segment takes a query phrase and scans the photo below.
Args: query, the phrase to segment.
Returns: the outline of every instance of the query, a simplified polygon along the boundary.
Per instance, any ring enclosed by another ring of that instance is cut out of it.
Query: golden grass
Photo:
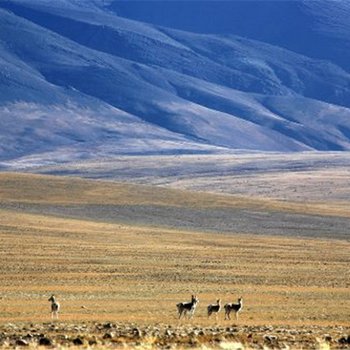
[[[245,323],[286,323],[347,324],[349,312],[348,287],[348,243],[341,241],[332,242],[333,250],[329,249],[329,241],[278,238],[279,237],[235,236],[213,235],[131,227],[27,215],[1,211],[2,232],[0,238],[1,321],[18,320],[48,320],[47,296],[54,291],[62,302],[62,320],[102,319],[145,322],[175,322],[175,303],[180,300],[186,300],[192,292],[198,293],[201,301],[196,322],[207,323],[204,313],[205,305],[220,296],[227,302],[243,294],[245,301],[245,309],[241,320]]]
[[[28,321],[33,322],[50,320],[48,296],[54,292],[62,305],[61,320],[68,321],[106,320],[144,323],[164,323],[177,324],[175,304],[179,301],[188,300],[191,293],[196,293],[201,300],[193,323],[204,325],[213,324],[215,320],[208,320],[205,314],[206,305],[221,297],[224,303],[234,301],[242,295],[245,303],[240,322],[244,324],[335,325],[350,326],[349,275],[349,242],[342,240],[329,240],[235,234],[231,235],[210,234],[149,227],[141,227],[29,214],[19,210],[0,210],[0,322]],[[0,201],[56,203],[137,203],[141,202],[180,205],[203,205],[203,199],[213,199],[204,205],[235,205],[240,200],[222,196],[189,193],[162,189],[152,190],[146,187],[123,185],[74,179],[22,175],[2,174],[0,178]],[[224,324],[222,314],[219,323]]]

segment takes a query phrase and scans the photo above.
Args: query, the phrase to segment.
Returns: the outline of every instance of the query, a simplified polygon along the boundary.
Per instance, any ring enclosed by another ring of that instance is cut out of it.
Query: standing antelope
[[[181,315],[185,316],[189,311],[189,318],[192,318],[194,314],[195,310],[196,307],[199,302],[199,299],[194,295],[192,295],[191,300],[190,302],[182,302],[177,304],[176,306],[178,311],[179,317],[179,319],[183,316]]]
[[[58,315],[60,309],[60,305],[56,300],[55,296],[53,295],[47,300],[51,302],[51,314],[52,320],[55,316],[57,320],[59,316]]]
[[[217,319],[219,313],[221,309],[221,299],[218,299],[216,304],[212,304],[208,305],[207,309],[208,319],[214,312],[215,314]]]
[[[224,306],[225,312],[225,319],[231,320],[230,315],[231,311],[234,311],[235,313],[236,320],[238,321],[238,313],[242,310],[243,306],[243,299],[241,296],[238,300],[238,303],[229,303]]]

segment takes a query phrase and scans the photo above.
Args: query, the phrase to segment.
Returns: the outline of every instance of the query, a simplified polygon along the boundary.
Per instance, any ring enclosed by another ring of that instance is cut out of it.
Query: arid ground
[[[68,340],[80,334],[94,334],[104,344],[118,344],[128,337],[120,330],[138,333],[134,345],[149,334],[153,340],[148,342],[160,346],[197,346],[199,341],[215,347],[223,340],[240,342],[248,347],[269,346],[279,348],[287,344],[303,347],[302,340],[307,338],[304,347],[327,346],[345,348],[349,346],[350,319],[349,274],[350,250],[349,238],[350,226],[350,210],[343,203],[290,202],[250,197],[213,194],[74,178],[8,173],[1,173],[0,179],[0,343],[4,348],[21,344],[14,334],[24,335],[33,332],[28,344],[39,334],[51,334],[54,344],[65,331]],[[206,306],[220,297],[223,303],[234,302],[241,296],[244,300],[244,307],[238,321],[225,321],[222,311],[217,320],[206,316]],[[196,293],[200,301],[193,320],[177,320],[176,302],[189,300],[191,293]],[[61,304],[60,320],[51,325],[48,298],[53,292]],[[168,341],[158,340],[157,333],[168,336]],[[283,333],[292,336],[283,338]]]

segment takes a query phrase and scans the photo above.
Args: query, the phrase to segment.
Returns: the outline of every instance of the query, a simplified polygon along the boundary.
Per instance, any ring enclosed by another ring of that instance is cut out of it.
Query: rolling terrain
[[[328,206],[337,204],[346,205],[350,197],[350,185],[349,181],[350,152],[308,152],[287,154],[283,153],[243,153],[212,155],[181,155],[121,156],[60,164],[56,165],[49,162],[44,165],[38,165],[39,160],[35,157],[21,161],[0,163],[9,171],[18,169],[33,173],[70,176],[140,184],[216,193],[240,195],[269,199],[304,202],[323,203]]]
[[[206,337],[192,339],[215,345],[215,337],[240,341],[248,346],[267,341],[264,337],[276,333],[287,342],[316,344],[321,339],[335,347],[349,328],[348,272],[349,256],[349,242],[342,229],[350,226],[348,213],[340,211],[336,214],[330,204],[328,218],[333,224],[324,238],[314,238],[314,229],[303,225],[297,217],[301,214],[316,225],[317,233],[325,224],[315,221],[315,211],[322,210],[322,218],[326,219],[327,207],[320,208],[311,204],[289,203],[269,200],[200,193],[138,185],[131,185],[64,177],[2,173],[0,177],[0,284],[0,321],[2,325],[9,322],[2,341],[16,342],[30,322],[33,341],[42,330],[57,342],[69,343],[78,336],[90,339],[95,335],[105,343],[114,337],[116,342],[130,341],[133,328],[145,329],[145,343],[161,343],[163,338],[157,335],[157,329],[173,328],[173,343],[191,344],[186,332],[205,330]],[[204,308],[220,296],[224,302],[235,301],[241,294],[246,302],[239,322],[226,322],[221,314],[216,328],[214,319],[207,319]],[[226,212],[224,222],[231,216],[236,220],[255,215],[251,220],[261,224],[250,226],[249,233],[234,225],[224,234],[218,234],[217,226],[210,232],[201,226],[202,212],[212,221],[219,212]],[[193,322],[177,320],[175,303],[188,298],[191,293],[199,294],[200,303]],[[51,327],[44,322],[50,321],[48,295],[55,293],[62,305],[61,320]],[[283,227],[273,227],[272,222],[285,223],[286,214],[297,219],[294,223],[300,237],[291,236]],[[175,209],[180,210],[182,216],[191,214],[192,225],[185,227],[179,222],[169,221]],[[156,214],[150,222],[143,209],[154,208],[163,209],[157,220]],[[114,322],[111,327],[112,338],[102,338],[105,322]],[[227,331],[227,327],[234,327],[232,331]]]
[[[0,208],[7,210],[19,210],[26,213],[51,215],[60,217],[144,226],[186,229],[206,232],[227,233],[252,233],[270,235],[303,236],[318,238],[336,238],[349,239],[350,213],[348,209],[348,202],[321,203],[289,202],[267,199],[226,196],[215,194],[198,193],[137,185],[97,182],[78,179],[9,174],[4,174],[0,177],[5,180],[4,187],[0,192],[4,200],[0,204]],[[19,193],[18,186],[23,190]]]

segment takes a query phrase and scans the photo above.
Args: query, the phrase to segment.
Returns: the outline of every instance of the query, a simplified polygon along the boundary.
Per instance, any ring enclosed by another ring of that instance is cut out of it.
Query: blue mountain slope
[[[111,11],[114,1],[84,1],[84,6],[77,0],[61,0],[53,2],[48,0],[5,0],[0,2],[0,138],[0,159],[7,160],[29,157],[66,161],[79,158],[100,157],[121,153],[198,152],[219,152],[235,149],[271,151],[332,150],[350,150],[350,74],[336,62],[316,59],[273,45],[231,34],[196,34],[143,23],[119,17]]]
[[[349,0],[268,0],[202,1],[190,0],[184,1],[136,0],[134,1],[112,1],[107,4],[111,10],[120,15],[146,22],[192,32],[212,34],[234,34],[279,46],[313,58],[323,59],[332,61],[345,69],[350,70],[350,23],[349,19],[350,5]]]

